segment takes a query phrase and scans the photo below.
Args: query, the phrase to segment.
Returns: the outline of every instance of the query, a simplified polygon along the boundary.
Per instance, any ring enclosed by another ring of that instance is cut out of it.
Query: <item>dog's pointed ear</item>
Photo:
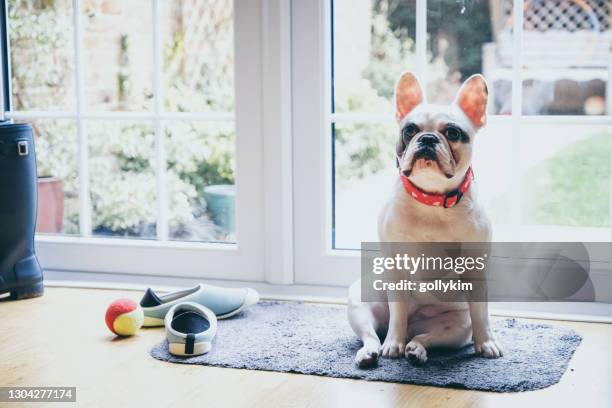
[[[466,115],[477,130],[486,124],[486,115],[488,96],[488,90],[486,82],[483,76],[479,74],[476,74],[469,77],[463,84],[458,92],[455,103]]]
[[[396,118],[399,122],[403,118],[418,105],[423,102],[423,94],[418,80],[415,75],[410,72],[404,72],[401,76],[397,83],[395,90],[396,110]]]

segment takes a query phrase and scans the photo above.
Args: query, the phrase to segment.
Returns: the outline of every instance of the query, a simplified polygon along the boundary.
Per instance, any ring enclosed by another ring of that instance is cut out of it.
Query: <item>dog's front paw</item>
[[[381,356],[385,358],[397,358],[401,356],[404,351],[405,343],[397,339],[393,338],[387,337],[381,347],[380,352]]]
[[[475,352],[480,355],[486,358],[500,358],[503,354],[501,348],[494,339],[490,338],[490,339],[481,342],[475,341],[474,344]]]
[[[380,347],[380,343],[376,344],[366,342],[363,347],[359,350],[356,355],[355,360],[356,365],[360,368],[366,368],[376,366],[378,359]]]
[[[414,365],[419,365],[424,364],[427,360],[427,354],[426,350],[423,345],[418,342],[414,341],[410,341],[406,346],[405,351],[405,357]]]

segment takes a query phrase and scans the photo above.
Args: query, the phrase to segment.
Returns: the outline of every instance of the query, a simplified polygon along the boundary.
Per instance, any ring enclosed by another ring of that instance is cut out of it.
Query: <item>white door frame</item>
[[[329,2],[325,0],[295,1],[293,8],[293,61],[293,77],[295,78],[293,88],[294,161],[295,267],[295,282],[302,284],[322,284],[336,286],[347,286],[359,276],[360,264],[359,251],[341,251],[333,250],[330,235],[332,195],[331,177],[332,167],[331,130],[329,118],[331,97],[329,83],[331,76],[331,51],[328,39],[331,27],[331,20]]]

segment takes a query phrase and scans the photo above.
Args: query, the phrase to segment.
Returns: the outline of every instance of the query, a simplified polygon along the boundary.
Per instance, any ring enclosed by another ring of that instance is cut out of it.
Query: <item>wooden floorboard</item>
[[[88,289],[47,288],[44,297],[16,302],[0,301],[0,386],[77,386],[77,407],[128,407],[137,406],[160,407],[372,407],[418,406],[429,407],[527,407],[612,407],[612,325],[555,321],[550,323],[576,329],[584,338],[560,383],[543,390],[520,393],[502,394],[302,375],[174,364],[158,361],[149,356],[150,348],[165,337],[163,329],[147,329],[130,338],[116,340],[105,327],[103,318],[106,305],[118,297],[128,297],[138,301],[139,293]],[[49,405],[55,407],[76,405],[54,403]],[[17,403],[4,406],[25,406]]]

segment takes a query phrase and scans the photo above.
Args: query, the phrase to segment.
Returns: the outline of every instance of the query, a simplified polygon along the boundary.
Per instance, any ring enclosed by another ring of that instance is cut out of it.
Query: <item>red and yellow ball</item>
[[[111,303],[106,310],[105,319],[106,324],[113,333],[120,336],[129,336],[135,334],[138,329],[142,326],[144,318],[143,312],[141,308],[137,303],[130,299],[118,299]]]

